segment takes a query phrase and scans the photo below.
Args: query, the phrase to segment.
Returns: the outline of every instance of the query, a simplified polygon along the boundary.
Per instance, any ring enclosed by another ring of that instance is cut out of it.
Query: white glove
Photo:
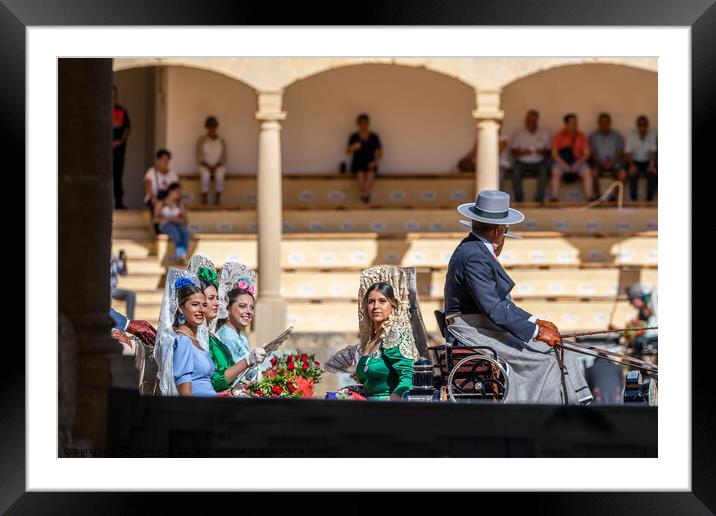
[[[266,351],[262,348],[258,347],[250,351],[250,352],[246,358],[247,362],[250,366],[258,363],[262,363],[266,356]]]

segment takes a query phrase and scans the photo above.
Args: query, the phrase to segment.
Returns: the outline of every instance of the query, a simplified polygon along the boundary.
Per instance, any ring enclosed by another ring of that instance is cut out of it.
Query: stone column
[[[477,125],[476,186],[476,192],[487,189],[498,190],[500,181],[499,156],[499,134],[500,122],[505,114],[499,110],[501,93],[497,91],[485,91],[477,93],[476,97],[477,109],[472,113]]]
[[[286,305],[281,296],[282,179],[281,148],[280,134],[281,122],[287,114],[281,110],[282,100],[282,91],[278,92],[260,92],[258,99],[258,110],[256,117],[260,124],[257,181],[258,262],[258,297],[256,305],[255,331],[257,335],[253,346],[262,346],[286,328]]]
[[[111,99],[113,76],[111,59],[60,59],[58,65],[58,298],[58,310],[74,333],[75,359],[66,358],[76,371],[72,379],[72,367],[63,367],[59,380],[65,392],[73,393],[71,383],[75,381],[75,400],[62,399],[68,403],[75,403],[75,407],[59,408],[62,413],[75,414],[73,433],[77,441],[87,442],[90,447],[102,447],[106,445],[107,396],[109,387],[113,385],[128,387],[125,366],[132,370],[132,360],[129,356],[122,360],[121,349],[111,338],[109,267],[111,248],[111,229],[113,209],[111,139],[112,110]],[[133,384],[137,387],[135,370]]]

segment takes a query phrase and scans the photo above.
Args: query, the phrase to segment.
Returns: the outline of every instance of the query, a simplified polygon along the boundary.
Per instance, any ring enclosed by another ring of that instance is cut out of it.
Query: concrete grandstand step
[[[162,274],[165,272],[165,268],[161,265],[155,256],[150,256],[142,258],[137,258],[129,256],[127,262],[128,275],[137,274]]]
[[[448,263],[452,253],[465,233],[439,235],[421,234],[406,235],[402,237],[383,237],[373,234],[360,234],[284,235],[281,245],[281,264],[284,269],[354,270],[380,264],[393,264],[405,266],[444,268]],[[626,237],[567,237],[559,236],[531,237],[510,241],[501,254],[500,261],[505,267],[520,267],[551,266],[572,267],[587,264],[647,266],[656,267],[658,262],[658,241],[655,232]],[[188,252],[206,254],[217,264],[234,258],[254,268],[257,264],[255,240],[242,236],[199,234],[195,236]],[[166,241],[166,249],[158,256],[163,260],[163,254],[170,253],[171,244]]]
[[[124,250],[126,252],[129,259],[138,259],[147,258],[152,255],[156,256],[157,248],[157,243],[155,237],[135,239],[133,238],[117,238],[113,233],[112,244],[112,254],[118,254],[120,250]]]
[[[583,269],[578,268],[562,269],[516,269],[508,272],[516,284],[512,294],[515,299],[573,298],[612,299],[619,293],[623,298],[626,286],[638,281],[648,288],[657,286],[657,269],[637,268],[630,270],[615,267],[613,268]],[[282,295],[286,298],[297,299],[343,300],[357,300],[360,271],[310,271],[292,270],[283,272],[282,281]],[[446,273],[446,268],[436,270],[421,268],[416,273],[418,293],[422,299],[442,298]]]
[[[141,304],[145,304],[160,305],[162,300],[164,290],[163,289],[164,285],[161,285],[161,288],[151,289],[146,289],[134,290],[137,297],[137,303]]]
[[[112,230],[112,239],[129,240],[139,240],[141,241],[153,239],[156,235],[153,228],[120,228]]]
[[[117,286],[120,288],[132,290],[152,290],[165,287],[162,282],[164,277],[164,271],[160,273],[136,273],[125,276],[119,276]]]
[[[151,227],[151,221],[148,209],[142,209],[140,210],[114,210],[112,218],[112,226],[117,229],[124,228],[144,228]]]
[[[634,311],[626,300],[616,303],[608,301],[585,302],[581,301],[569,302],[525,301],[519,305],[539,318],[552,321],[562,330],[574,330],[586,328],[606,328],[610,321],[616,325],[623,324],[634,315]],[[351,303],[327,301],[319,304],[294,302],[288,304],[288,313],[289,323],[295,326],[296,331],[329,332],[354,332],[358,325],[357,303]],[[421,313],[428,332],[439,333],[432,311],[443,306],[441,302],[429,301],[420,301]]]
[[[466,227],[459,223],[461,218],[454,207],[417,209],[409,208],[396,208],[375,210],[365,208],[342,210],[331,209],[283,210],[283,234],[300,233],[341,233],[372,232],[384,235],[392,235],[421,232],[437,233],[446,232],[464,232]],[[656,208],[600,208],[586,209],[582,207],[560,208],[524,208],[525,221],[511,228],[514,232],[555,231],[572,235],[623,235],[658,230],[658,214]],[[224,234],[241,233],[254,234],[257,230],[256,211],[194,208],[188,214],[188,228],[195,233],[220,233]]]
[[[435,173],[429,174],[391,173],[379,175],[376,180],[370,205],[388,208],[410,206],[419,208],[450,207],[474,200],[475,173]],[[301,209],[358,208],[365,207],[359,197],[353,175],[333,174],[283,175],[283,206],[287,209]],[[229,175],[226,179],[222,202],[226,205],[245,210],[256,209],[256,175]],[[198,174],[181,176],[185,203],[197,206],[201,201]],[[584,202],[580,183],[562,185],[559,198],[567,202]],[[530,202],[535,199],[537,180],[528,176],[523,182],[524,200]],[[513,190],[511,177],[506,177],[501,188],[512,195]],[[600,187],[603,192],[614,181],[609,178],[600,178]]]

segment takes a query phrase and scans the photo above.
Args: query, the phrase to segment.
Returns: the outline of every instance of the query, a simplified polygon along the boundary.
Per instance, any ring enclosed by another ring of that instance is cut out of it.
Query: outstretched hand
[[[140,320],[131,320],[128,324],[126,331],[136,336],[145,344],[149,346],[154,346],[156,337],[156,331],[148,322]]]

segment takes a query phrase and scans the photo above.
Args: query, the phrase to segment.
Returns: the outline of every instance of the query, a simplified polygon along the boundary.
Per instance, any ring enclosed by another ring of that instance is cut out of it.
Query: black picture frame
[[[682,26],[691,28],[692,116],[692,169],[707,172],[713,167],[711,128],[716,110],[716,7],[713,0],[603,0],[591,2],[568,0],[505,0],[492,2],[464,0],[445,2],[422,0],[363,1],[358,11],[342,16],[343,5],[334,2],[282,3],[278,10],[272,4],[211,0],[154,0],[150,2],[101,2],[94,0],[56,2],[37,0],[0,0],[0,103],[2,110],[0,137],[7,168],[6,180],[14,176],[16,196],[26,192],[19,171],[25,169],[25,91],[26,51],[25,28],[32,26],[147,25],[459,25]],[[690,492],[594,493],[537,493],[509,495],[510,505],[519,500],[538,505],[541,513],[615,514],[706,514],[716,511],[716,448],[714,406],[709,383],[708,334],[693,333],[674,345],[687,347],[692,339],[692,377],[683,379],[683,385],[668,388],[692,389],[692,488]],[[134,513],[148,508],[145,493],[25,493],[25,397],[25,350],[10,340],[4,344],[5,369],[0,407],[3,423],[0,430],[0,511],[9,514],[75,514]],[[505,510],[505,495],[480,494],[480,510]],[[172,506],[186,508],[190,494],[162,494],[163,512],[174,512]],[[707,206],[708,188],[692,190],[692,212],[699,206]],[[423,510],[440,509],[442,503],[434,498],[415,497]],[[693,297],[682,301],[693,305],[693,321],[707,320]],[[648,471],[614,471],[616,476],[648,475]],[[24,314],[27,325],[31,313]]]

